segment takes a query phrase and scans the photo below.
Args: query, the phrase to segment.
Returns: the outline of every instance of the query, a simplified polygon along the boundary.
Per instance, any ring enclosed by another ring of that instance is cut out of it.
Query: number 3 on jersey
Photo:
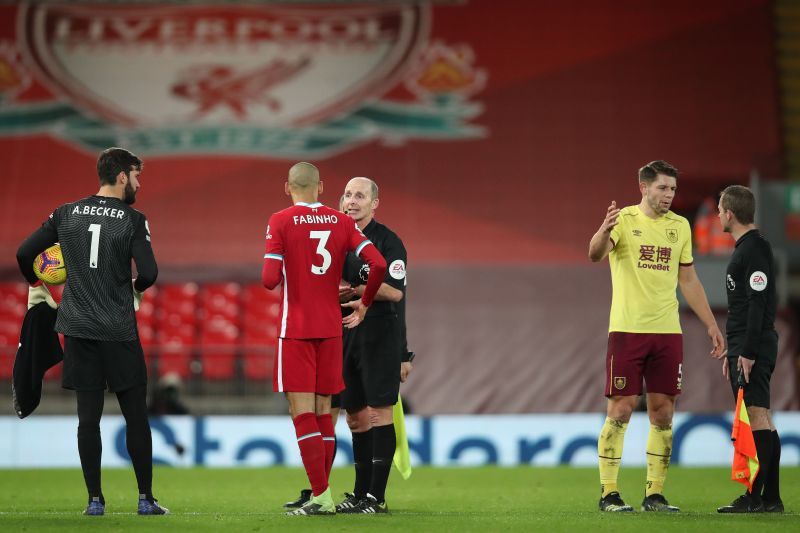
[[[322,256],[322,265],[318,266],[314,264],[311,265],[311,273],[318,275],[323,275],[327,271],[331,264],[332,260],[331,254],[325,247],[325,246],[331,233],[330,229],[325,231],[310,231],[310,238],[318,240],[316,251],[316,254]]]

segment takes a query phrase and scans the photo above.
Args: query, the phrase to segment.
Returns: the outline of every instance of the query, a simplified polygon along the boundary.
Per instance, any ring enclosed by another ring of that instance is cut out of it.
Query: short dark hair
[[[656,160],[647,164],[639,169],[639,181],[644,182],[649,184],[654,182],[658,174],[662,174],[671,177],[678,178],[679,172],[677,168],[662,160]]]
[[[101,185],[116,185],[116,178],[120,172],[124,172],[126,176],[130,176],[130,170],[136,170],[141,171],[142,165],[141,159],[126,149],[116,147],[112,147],[103,151],[100,155],[97,162],[97,171]]]
[[[737,185],[733,185],[725,188],[721,194],[721,205],[724,210],[731,210],[739,223],[746,225],[754,223],[755,207],[755,199],[751,190],[745,186]]]

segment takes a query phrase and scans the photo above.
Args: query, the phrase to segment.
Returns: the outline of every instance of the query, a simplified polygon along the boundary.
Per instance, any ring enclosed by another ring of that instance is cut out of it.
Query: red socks
[[[323,443],[323,437],[315,414],[308,412],[299,415],[293,419],[302,460],[309,479],[314,496],[318,496],[327,489],[329,468],[326,468],[326,447]],[[330,424],[330,415],[327,420]]]
[[[336,448],[336,441],[332,417],[329,413],[325,415],[317,416],[316,419],[323,441],[325,452],[325,463],[326,479],[329,479]]]

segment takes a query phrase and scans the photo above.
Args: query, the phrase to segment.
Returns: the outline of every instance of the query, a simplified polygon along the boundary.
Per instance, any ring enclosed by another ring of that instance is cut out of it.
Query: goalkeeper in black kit
[[[38,280],[32,268],[34,257],[56,242],[60,242],[67,276],[62,302],[58,309],[55,330],[65,335],[63,387],[76,391],[78,416],[78,450],[89,498],[85,515],[104,515],[105,501],[101,487],[101,459],[102,445],[99,424],[103,409],[105,388],[115,393],[127,425],[126,442],[135,473],[139,491],[137,512],[141,515],[163,515],[169,512],[154,499],[152,492],[152,439],[147,413],[147,371],[134,313],[143,292],[155,282],[158,271],[151,244],[149,224],[144,214],[132,208],[140,183],[142,161],[129,151],[119,148],[109,148],[100,154],[96,165],[101,187],[97,194],[58,207],[42,225],[22,243],[17,253],[20,270],[30,284],[33,300],[44,301],[50,292]],[[132,283],[131,260],[136,263],[137,277]]]

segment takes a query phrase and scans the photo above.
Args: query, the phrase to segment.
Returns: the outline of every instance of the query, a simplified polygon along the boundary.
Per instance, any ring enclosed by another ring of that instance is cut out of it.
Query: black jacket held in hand
[[[47,303],[42,302],[29,309],[24,318],[20,335],[20,345],[16,354],[13,370],[12,397],[15,412],[20,419],[27,417],[38,407],[41,398],[43,377],[48,370],[63,360],[63,350],[59,342],[58,335],[54,330],[58,310],[52,309]]]

